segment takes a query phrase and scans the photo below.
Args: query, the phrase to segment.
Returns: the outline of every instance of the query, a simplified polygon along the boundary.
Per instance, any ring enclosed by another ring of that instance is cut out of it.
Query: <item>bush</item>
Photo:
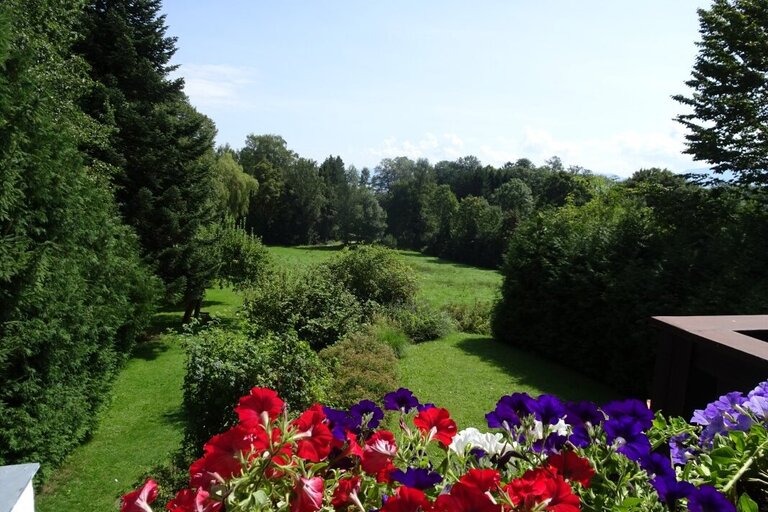
[[[406,306],[394,309],[390,313],[392,318],[397,324],[408,336],[413,342],[418,343],[437,339],[448,334],[452,329],[451,320],[445,313],[427,304],[411,303]]]
[[[500,340],[562,362],[625,393],[648,396],[657,343],[647,320],[654,315],[758,314],[768,309],[768,275],[764,271],[764,259],[768,246],[768,213],[764,207],[725,187],[707,189],[685,184],[672,187],[656,183],[627,190],[621,186],[581,207],[571,204],[539,215],[523,223],[512,237],[503,270],[502,298],[493,310],[493,334]]]
[[[412,268],[403,261],[395,251],[379,246],[360,246],[351,250],[346,249],[325,265],[332,276],[362,303],[374,302],[380,305],[385,306],[404,304],[413,299],[417,290],[417,285]]]
[[[458,331],[467,333],[486,334],[491,334],[490,321],[492,309],[492,303],[475,301],[473,304],[449,304],[444,306],[443,309],[452,319]]]
[[[328,392],[329,403],[336,407],[347,408],[363,399],[377,400],[399,386],[396,372],[397,358],[392,348],[383,340],[377,337],[374,329],[351,334],[336,344],[321,351],[320,356],[329,369],[330,381]]]
[[[293,330],[314,349],[319,350],[336,342],[359,324],[363,315],[363,309],[355,297],[340,284],[332,279],[326,271],[314,267],[301,274],[295,274],[283,271],[274,272],[262,279],[258,285],[247,293],[245,303],[246,317],[256,331],[288,332]]]
[[[264,333],[256,336],[234,331],[229,332],[213,325],[186,339],[187,365],[184,386],[184,406],[188,421],[186,440],[188,445],[198,447],[213,435],[222,431],[236,422],[232,408],[238,399],[255,386],[269,387],[277,390],[290,407],[297,410],[323,399],[326,382],[325,370],[316,353],[293,333]]]

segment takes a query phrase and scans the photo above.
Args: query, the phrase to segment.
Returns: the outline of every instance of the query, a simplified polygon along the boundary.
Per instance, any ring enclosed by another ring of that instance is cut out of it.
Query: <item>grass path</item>
[[[486,426],[484,414],[494,409],[497,400],[503,395],[515,392],[526,392],[534,396],[545,393],[554,394],[564,399],[587,399],[598,402],[603,402],[616,397],[609,389],[600,384],[564,367],[500,343],[486,336],[461,333],[453,333],[441,339],[408,347],[404,357],[400,360],[399,371],[402,385],[412,390],[422,403],[431,402],[438,406],[447,408],[460,428],[472,426],[482,429]]]
[[[98,427],[89,441],[74,451],[65,464],[53,474],[37,497],[37,511],[42,512],[116,511],[117,498],[132,486],[140,475],[165,459],[168,454],[178,448],[182,439],[182,388],[185,356],[177,334],[165,333],[139,345],[114,383],[112,400],[102,413]],[[204,310],[223,317],[230,317],[242,300],[230,290],[208,290]],[[180,326],[181,312],[177,310],[166,310],[156,314],[154,326],[161,330]]]

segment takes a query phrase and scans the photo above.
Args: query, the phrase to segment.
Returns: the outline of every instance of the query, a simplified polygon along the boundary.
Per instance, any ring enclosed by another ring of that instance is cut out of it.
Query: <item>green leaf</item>
[[[743,493],[740,497],[737,504],[737,508],[738,512],[759,512],[758,506],[756,502],[750,498],[747,493]]]

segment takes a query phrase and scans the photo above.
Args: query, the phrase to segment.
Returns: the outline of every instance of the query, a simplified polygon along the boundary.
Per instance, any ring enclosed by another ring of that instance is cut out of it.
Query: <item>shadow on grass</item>
[[[148,361],[154,360],[170,348],[166,344],[156,340],[151,340],[138,343],[135,347],[131,355],[132,358],[142,359]]]
[[[164,423],[172,426],[181,427],[186,427],[186,417],[182,405],[172,411],[164,413],[162,417]]]
[[[303,250],[320,251],[325,251],[329,252],[340,251],[347,246],[343,244],[333,244],[331,245],[319,245],[299,246],[297,247]]]
[[[507,374],[516,378],[522,383],[548,392],[568,400],[581,400],[586,399],[601,403],[614,399],[619,396],[616,392],[606,386],[557,363],[546,360],[538,356],[498,342],[492,338],[484,338],[468,337],[457,342],[456,347],[467,353],[478,357],[484,362],[495,366]]]
[[[456,268],[466,269],[499,271],[499,267],[489,267],[466,264],[445,259],[435,256],[421,253],[409,250],[397,250],[402,255],[415,258],[422,260],[426,263],[449,266]]]

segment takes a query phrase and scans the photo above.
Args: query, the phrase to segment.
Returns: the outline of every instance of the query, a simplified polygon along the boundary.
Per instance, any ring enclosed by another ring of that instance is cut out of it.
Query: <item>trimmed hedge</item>
[[[655,338],[647,322],[650,316],[661,315],[757,314],[768,310],[768,275],[765,271],[765,256],[768,252],[768,211],[763,204],[726,187],[708,189],[688,184],[669,186],[653,183],[621,186],[581,207],[571,204],[539,214],[521,225],[512,238],[503,271],[502,295],[493,312],[493,332],[497,339],[550,357],[626,393],[647,397],[655,358]]]

